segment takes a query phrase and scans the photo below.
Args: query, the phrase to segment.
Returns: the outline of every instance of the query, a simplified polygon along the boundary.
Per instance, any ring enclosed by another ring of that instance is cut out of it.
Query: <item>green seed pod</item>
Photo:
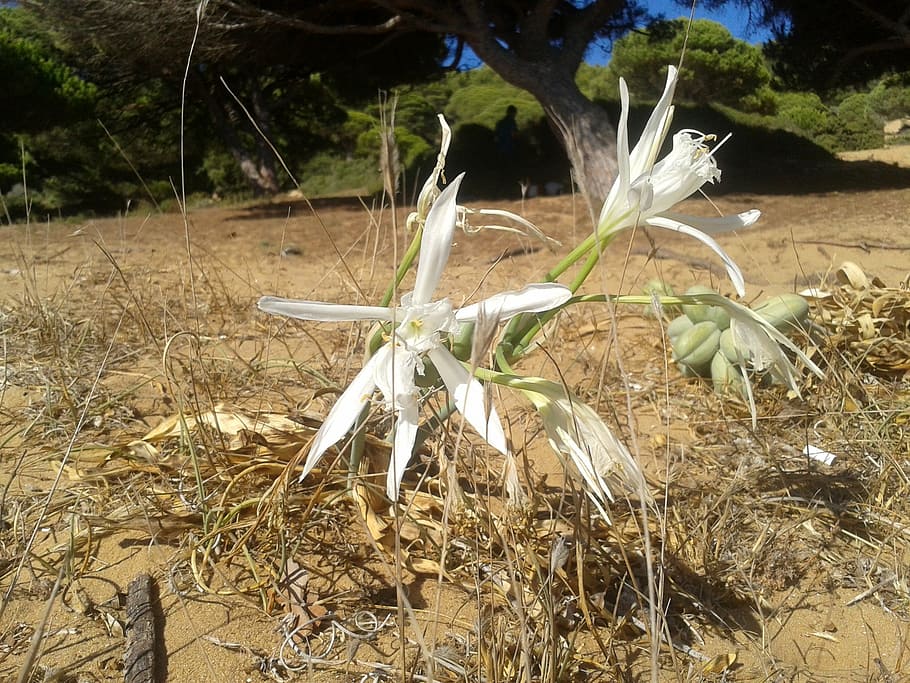
[[[691,328],[694,324],[686,315],[680,315],[669,323],[666,329],[666,333],[672,345],[675,345],[676,340],[682,333]]]
[[[717,306],[698,304],[682,305],[683,312],[694,322],[700,322],[708,320],[715,322],[720,330],[727,329],[730,325],[730,316],[724,308]],[[716,294],[718,293],[708,287],[696,285],[689,288],[685,294]]]
[[[710,370],[713,386],[715,393],[722,395],[726,393],[737,393],[742,394],[743,384],[743,378],[738,367],[731,363],[723,352],[718,351],[714,356],[711,362]]]
[[[700,376],[708,376],[712,359],[719,347],[720,331],[712,321],[704,321],[695,324],[679,336],[673,346],[673,356],[681,368],[684,366]]]
[[[730,317],[726,310],[719,306],[708,306],[707,317],[706,319],[713,321],[717,325],[718,329],[723,330],[729,329],[730,325]]]
[[[643,288],[643,293],[647,295],[656,294],[658,297],[663,296],[674,296],[674,292],[671,285],[660,280],[655,279],[647,282]],[[678,305],[663,305],[663,315],[668,318],[676,316],[680,314],[681,310]],[[654,308],[649,304],[645,304],[642,309],[645,316],[654,316]]]
[[[748,357],[746,353],[738,354],[736,348],[732,330],[730,327],[722,331],[719,343],[719,349],[730,363],[738,363],[740,360],[740,356],[744,359]]]
[[[788,293],[772,297],[752,310],[780,331],[788,331],[802,327],[808,319],[809,305],[805,298],[797,294]]]

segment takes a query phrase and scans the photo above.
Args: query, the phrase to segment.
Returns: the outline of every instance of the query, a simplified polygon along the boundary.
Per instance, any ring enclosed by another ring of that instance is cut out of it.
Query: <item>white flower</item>
[[[617,232],[641,223],[654,227],[683,233],[696,238],[713,250],[723,261],[739,295],[744,296],[744,281],[740,269],[708,233],[728,231],[750,226],[758,220],[760,212],[754,209],[734,216],[707,219],[670,213],[671,208],[697,191],[707,182],[715,182],[721,175],[713,155],[723,141],[712,149],[705,144],[715,137],[692,130],[683,130],[673,135],[673,149],[659,162],[657,156],[665,140],[673,113],[672,100],[677,80],[677,68],[669,66],[665,90],[653,111],[638,142],[630,153],[628,132],[629,94],[625,80],[620,78],[621,114],[617,132],[618,175],[602,208],[596,231],[599,239],[604,239]]]
[[[391,323],[392,336],[366,363],[334,405],[314,439],[301,477],[306,476],[327,449],[345,436],[378,387],[386,406],[397,413],[392,452],[387,481],[387,494],[396,501],[404,471],[412,453],[419,420],[419,393],[413,376],[424,373],[424,355],[431,360],[465,420],[492,446],[504,454],[510,451],[498,416],[492,406],[488,414],[482,387],[443,344],[444,338],[458,329],[459,324],[474,321],[479,314],[504,320],[520,313],[545,311],[563,305],[571,295],[567,287],[555,284],[530,285],[521,291],[504,293],[460,310],[454,310],[448,299],[433,301],[432,296],[448,258],[457,217],[456,195],[463,175],[455,179],[435,200],[426,217],[414,290],[403,296],[399,307],[357,306],[267,297],[259,299],[258,307],[265,312],[313,321],[341,321],[374,320]]]
[[[520,391],[530,400],[541,415],[550,446],[561,458],[568,457],[584,480],[586,493],[607,523],[611,522],[607,509],[608,503],[615,500],[616,493],[623,492],[649,498],[646,482],[639,466],[628,450],[592,408],[570,393],[560,384],[542,378],[499,375],[497,382]]]

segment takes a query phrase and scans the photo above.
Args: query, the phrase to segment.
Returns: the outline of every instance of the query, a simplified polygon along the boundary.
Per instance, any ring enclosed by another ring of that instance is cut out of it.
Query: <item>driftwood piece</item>
[[[147,574],[141,574],[129,584],[126,602],[126,642],[124,654],[124,683],[156,683],[159,668],[156,664],[156,655],[158,648],[156,641],[158,633],[155,622],[155,612],[153,608],[153,579]]]

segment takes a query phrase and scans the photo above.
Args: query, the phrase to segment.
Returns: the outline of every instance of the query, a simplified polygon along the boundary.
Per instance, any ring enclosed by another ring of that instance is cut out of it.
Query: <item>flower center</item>
[[[457,327],[452,306],[448,299],[444,299],[423,304],[411,304],[409,294],[402,298],[402,305],[398,310],[401,321],[395,331],[394,336],[397,341],[410,351],[417,353],[423,353],[438,346],[440,342],[439,334],[453,332]]]

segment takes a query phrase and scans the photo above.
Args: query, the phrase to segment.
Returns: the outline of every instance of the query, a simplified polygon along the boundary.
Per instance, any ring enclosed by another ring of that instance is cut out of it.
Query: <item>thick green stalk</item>
[[[394,281],[389,286],[380,302],[380,306],[385,307],[389,306],[400,284],[413,263],[419,252],[422,238],[422,227],[418,227],[410,244],[396,270]],[[383,341],[383,336],[390,333],[390,326],[385,323],[379,325],[370,336],[367,347],[371,356],[380,347]]]
[[[631,213],[629,212],[614,221],[609,228],[598,227],[544,276],[544,281],[553,282],[587,254],[587,259],[570,284],[569,289],[575,294],[589,276],[600,259],[600,256],[619,231],[618,226],[622,225]],[[512,319],[503,336],[503,341],[512,348],[509,355],[513,359],[521,355],[531,343],[544,324],[554,317],[556,310],[542,315],[525,314]]]
[[[422,238],[423,227],[418,227],[415,231],[414,236],[397,269],[394,282],[388,288],[379,305],[385,307],[389,306],[397,289],[419,252]]]

